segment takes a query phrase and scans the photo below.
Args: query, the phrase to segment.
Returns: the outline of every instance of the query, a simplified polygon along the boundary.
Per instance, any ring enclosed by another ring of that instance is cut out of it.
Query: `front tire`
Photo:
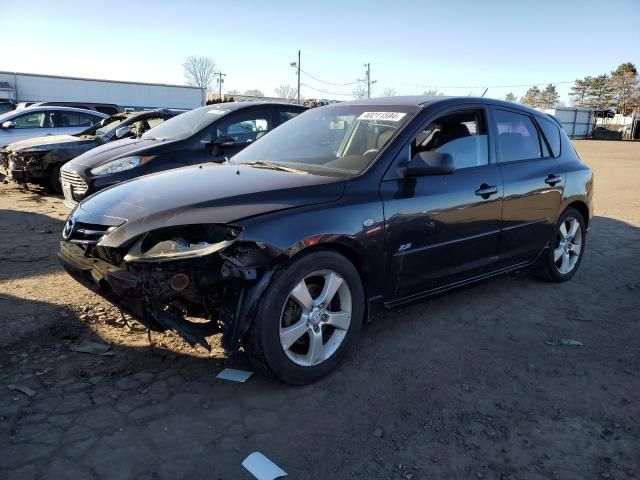
[[[62,194],[62,187],[61,183],[60,176],[61,165],[57,165],[52,167],[48,181],[47,186],[47,190],[51,193],[58,194]]]
[[[283,381],[292,384],[305,384],[313,382],[331,372],[340,362],[356,339],[364,316],[365,296],[359,273],[350,261],[341,255],[331,251],[316,251],[300,257],[275,275],[260,301],[253,324],[244,342],[245,349],[258,367],[271,373]]]
[[[583,256],[586,244],[586,228],[583,216],[576,209],[569,208],[563,212],[555,226],[549,247],[542,255],[539,261],[538,276],[548,281],[555,282],[564,282],[570,280],[577,271]]]

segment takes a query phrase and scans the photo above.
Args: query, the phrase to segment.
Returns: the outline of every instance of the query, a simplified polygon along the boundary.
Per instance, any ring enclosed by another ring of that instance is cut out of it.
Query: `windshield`
[[[368,168],[397,131],[401,129],[417,111],[417,107],[398,106],[350,105],[339,105],[320,108],[308,111],[287,122],[276,129],[233,157],[230,164],[245,164],[258,163],[261,167],[266,163],[323,175],[344,176],[358,175]]]
[[[144,139],[156,139],[179,140],[187,138],[200,131],[230,111],[218,106],[206,106],[189,111],[176,116],[155,127],[150,131],[141,136]]]

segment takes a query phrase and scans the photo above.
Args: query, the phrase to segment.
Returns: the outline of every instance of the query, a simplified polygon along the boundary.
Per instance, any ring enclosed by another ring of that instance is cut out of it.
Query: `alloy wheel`
[[[279,331],[281,347],[289,359],[297,365],[308,367],[320,364],[328,359],[335,353],[346,338],[352,316],[352,301],[351,292],[347,283],[340,275],[331,270],[320,270],[308,274],[296,284],[287,297],[281,314]]]
[[[569,216],[559,225],[557,232],[553,255],[554,263],[557,269],[561,274],[565,275],[571,272],[577,265],[582,250],[583,240],[583,233],[579,222],[576,218]]]

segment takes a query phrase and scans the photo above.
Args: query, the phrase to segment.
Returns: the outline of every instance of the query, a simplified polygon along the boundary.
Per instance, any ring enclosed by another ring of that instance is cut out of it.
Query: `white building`
[[[198,87],[180,85],[158,84],[58,76],[0,71],[0,103],[41,102],[49,101],[62,102],[82,102],[114,104],[126,109],[141,110],[155,108],[169,108],[190,109],[204,105],[206,98],[204,90]]]

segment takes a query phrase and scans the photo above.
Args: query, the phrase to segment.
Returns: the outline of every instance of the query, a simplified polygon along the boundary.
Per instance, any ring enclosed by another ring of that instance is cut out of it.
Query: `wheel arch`
[[[567,203],[560,211],[558,217],[559,218],[567,209],[572,208],[578,211],[582,216],[586,227],[588,228],[590,224],[591,218],[589,206],[588,207],[587,203],[581,200],[574,200]]]
[[[366,275],[362,253],[358,251],[358,248],[348,242],[333,240],[335,241],[326,241],[318,243],[299,249],[290,257],[289,261],[293,261],[302,256],[318,251],[329,250],[340,254],[349,260],[354,266],[358,272],[365,290],[365,298],[367,295]]]

